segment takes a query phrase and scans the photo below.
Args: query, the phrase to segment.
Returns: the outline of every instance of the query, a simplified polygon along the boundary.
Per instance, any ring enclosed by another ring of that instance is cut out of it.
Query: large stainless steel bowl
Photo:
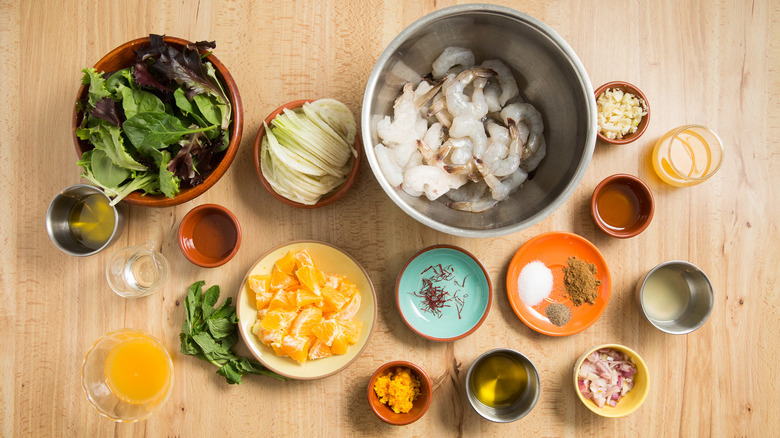
[[[454,235],[468,237],[488,237],[509,234],[526,228],[544,219],[565,202],[578,185],[590,161],[596,141],[596,104],[590,80],[582,64],[570,46],[551,28],[527,14],[503,7],[483,4],[471,4],[445,8],[423,17],[401,32],[382,53],[369,78],[363,102],[361,126],[366,156],[379,183],[394,202],[413,218],[434,229]],[[430,202],[426,197],[414,198],[388,183],[377,163],[374,147],[379,141],[376,131],[377,122],[387,115],[393,116],[392,105],[406,81],[416,83],[431,70],[432,62],[449,46],[465,47],[474,51],[477,62],[499,57],[513,70],[519,86],[544,117],[547,155],[530,179],[508,199],[484,213],[465,213],[448,208],[442,200]]]

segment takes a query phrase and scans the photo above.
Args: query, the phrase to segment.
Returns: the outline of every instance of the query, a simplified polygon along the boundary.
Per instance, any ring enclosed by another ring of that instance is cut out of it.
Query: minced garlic
[[[600,133],[610,139],[621,139],[624,135],[636,132],[638,126],[643,116],[647,115],[647,113],[644,100],[633,95],[617,89],[608,89],[597,98],[598,122]]]
[[[414,376],[409,368],[401,367],[397,367],[386,372],[378,377],[374,385],[374,391],[382,403],[389,406],[396,413],[407,413],[412,409],[414,400],[420,395],[420,380]]]

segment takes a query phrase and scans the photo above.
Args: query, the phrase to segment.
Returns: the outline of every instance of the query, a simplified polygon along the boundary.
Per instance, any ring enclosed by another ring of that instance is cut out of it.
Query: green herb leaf
[[[235,311],[235,307],[231,305],[232,298],[228,297],[221,306],[215,308],[220,293],[219,288],[216,284],[203,292],[204,281],[198,281],[191,285],[184,301],[185,313],[185,318],[180,335],[181,346],[180,351],[184,354],[193,356],[209,362],[218,367],[217,373],[225,377],[226,381],[231,384],[241,384],[243,374],[254,374],[263,375],[280,380],[288,379],[267,369],[260,363],[238,356],[231,350],[238,340],[238,319]]]

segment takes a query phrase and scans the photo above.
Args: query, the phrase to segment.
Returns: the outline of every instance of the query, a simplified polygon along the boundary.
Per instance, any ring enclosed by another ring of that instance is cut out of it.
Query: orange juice
[[[687,125],[671,130],[658,140],[654,148],[651,159],[654,170],[662,180],[671,185],[682,187],[696,185],[706,180],[718,170],[722,162],[723,154],[723,146],[717,134],[711,130],[701,125]]]
[[[161,401],[166,393],[171,380],[171,364],[167,352],[153,340],[146,337],[141,337],[122,342],[114,347],[109,353],[105,363],[105,374],[107,383],[112,392],[120,399],[131,404],[140,404],[155,403]]]

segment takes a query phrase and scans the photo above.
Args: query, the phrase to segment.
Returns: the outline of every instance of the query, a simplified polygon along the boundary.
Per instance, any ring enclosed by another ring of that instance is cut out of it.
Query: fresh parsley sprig
[[[181,350],[183,354],[194,356],[218,366],[217,373],[225,377],[229,384],[240,384],[244,374],[252,374],[263,375],[280,380],[287,380],[287,378],[269,370],[260,363],[234,354],[232,348],[238,340],[238,318],[230,296],[219,307],[215,307],[220,295],[219,286],[215,285],[202,292],[205,281],[199,281],[192,284],[188,289],[188,293],[184,303],[186,318],[180,334]]]

